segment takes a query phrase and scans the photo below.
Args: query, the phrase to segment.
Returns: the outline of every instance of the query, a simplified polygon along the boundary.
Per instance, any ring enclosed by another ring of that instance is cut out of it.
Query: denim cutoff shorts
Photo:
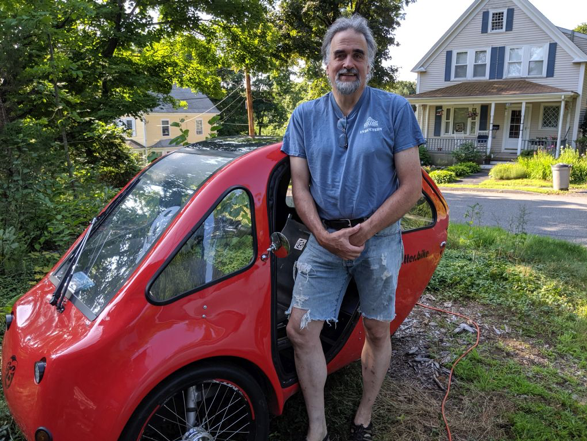
[[[343,298],[352,277],[357,285],[360,301],[360,311],[363,317],[381,321],[392,321],[395,317],[395,297],[399,272],[403,259],[403,245],[400,225],[399,221],[384,229],[368,240],[362,253],[356,260],[345,260],[331,253],[319,245],[312,234],[302,254],[294,266],[295,280],[291,304],[286,314],[290,315],[293,307],[307,311],[303,316],[300,327],[305,328],[310,321],[323,321],[336,323]]]

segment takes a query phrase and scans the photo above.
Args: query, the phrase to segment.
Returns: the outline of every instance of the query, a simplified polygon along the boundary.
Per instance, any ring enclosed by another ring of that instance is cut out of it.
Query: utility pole
[[[245,68],[246,95],[247,111],[248,116],[248,120],[249,136],[251,137],[255,137],[254,123],[253,106],[253,100],[252,96],[250,76],[247,68]]]

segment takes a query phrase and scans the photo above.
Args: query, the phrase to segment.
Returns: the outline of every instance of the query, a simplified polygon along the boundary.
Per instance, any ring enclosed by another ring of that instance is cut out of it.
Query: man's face
[[[369,71],[368,60],[367,43],[365,38],[362,34],[350,29],[336,33],[331,42],[329,61],[326,70],[330,83],[343,95],[349,95],[362,90],[366,83],[367,75]]]

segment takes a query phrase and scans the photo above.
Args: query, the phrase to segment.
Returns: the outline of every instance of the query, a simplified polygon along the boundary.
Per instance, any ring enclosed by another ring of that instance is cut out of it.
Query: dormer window
[[[489,32],[505,32],[506,13],[506,9],[502,10],[494,10],[490,11],[490,23]]]

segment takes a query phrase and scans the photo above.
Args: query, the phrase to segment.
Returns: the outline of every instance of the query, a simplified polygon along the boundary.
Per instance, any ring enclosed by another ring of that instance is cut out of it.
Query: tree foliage
[[[277,52],[281,57],[283,63],[290,63],[298,59],[302,61],[299,65],[303,72],[303,76],[311,83],[312,90],[310,95],[318,96],[329,89],[323,71],[320,51],[323,37],[327,29],[337,18],[357,13],[365,17],[368,21],[378,46],[378,52],[375,60],[371,84],[377,87],[388,88],[393,84],[396,68],[383,62],[390,61],[390,47],[396,44],[394,33],[404,16],[403,7],[414,0],[376,0],[372,1],[352,0],[285,0],[280,2],[278,11],[275,15],[275,20],[280,36]]]
[[[221,96],[220,78],[215,71],[227,56],[219,50],[219,29],[237,31],[243,51],[251,56],[243,60],[253,65],[255,41],[252,37],[262,38],[265,4],[259,0],[102,0],[40,0],[33,2],[15,0],[0,3],[0,150],[3,160],[0,164],[0,229],[13,228],[19,246],[13,249],[28,249],[41,246],[45,249],[62,249],[111,196],[113,189],[122,185],[138,170],[138,164],[124,143],[123,132],[114,122],[123,115],[139,116],[166,100],[174,82],[213,96]]]
[[[585,23],[582,23],[575,28],[574,29],[575,32],[579,32],[583,34],[587,34],[587,22],[583,22]]]

